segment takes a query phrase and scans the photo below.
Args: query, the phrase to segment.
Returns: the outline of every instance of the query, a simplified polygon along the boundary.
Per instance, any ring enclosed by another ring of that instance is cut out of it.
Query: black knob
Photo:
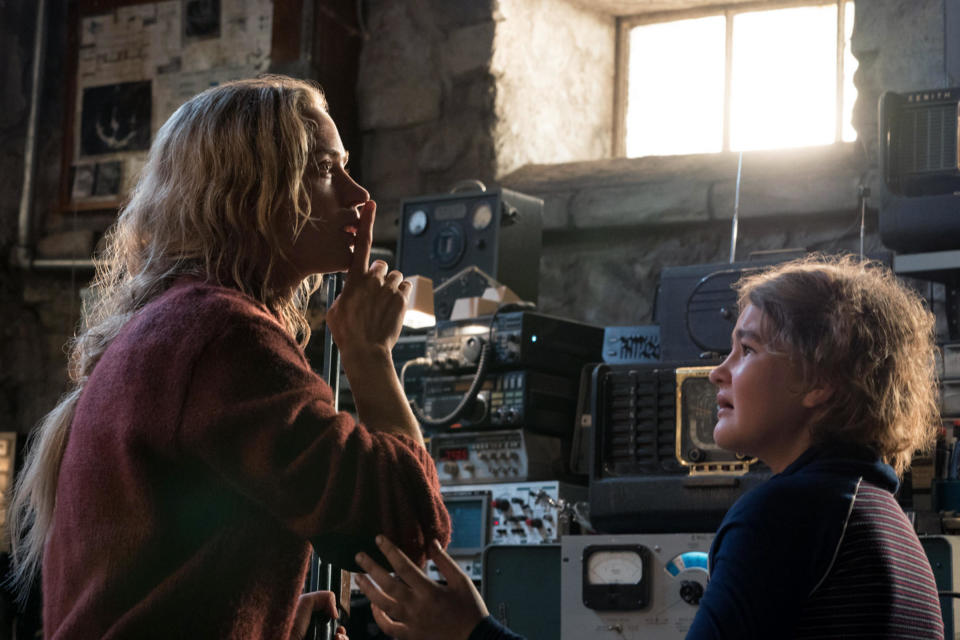
[[[699,602],[703,594],[703,586],[698,582],[689,580],[685,580],[681,582],[680,593],[681,599],[692,605],[697,605]]]
[[[505,499],[499,499],[494,501],[494,505],[497,510],[502,511],[508,511],[512,508],[509,500]]]

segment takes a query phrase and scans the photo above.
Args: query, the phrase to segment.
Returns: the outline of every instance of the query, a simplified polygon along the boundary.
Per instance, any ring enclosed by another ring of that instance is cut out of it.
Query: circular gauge
[[[476,209],[473,214],[472,221],[473,228],[477,230],[482,230],[487,228],[490,224],[493,218],[493,212],[491,206],[487,203],[481,203]]]
[[[426,229],[428,221],[427,215],[425,211],[418,209],[409,216],[407,223],[407,228],[410,234],[414,236],[420,236]]]
[[[587,579],[589,584],[637,584],[643,579],[643,562],[637,550],[606,550],[593,552],[587,559]]]
[[[612,611],[634,611],[646,608],[650,601],[650,580],[647,576],[651,560],[651,552],[643,545],[595,545],[584,548],[582,558],[582,582],[581,587],[583,604],[590,609]]]

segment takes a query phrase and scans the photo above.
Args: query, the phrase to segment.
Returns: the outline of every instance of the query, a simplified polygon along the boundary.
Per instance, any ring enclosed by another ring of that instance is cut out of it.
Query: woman
[[[710,556],[710,579],[687,639],[811,638],[942,639],[943,625],[934,577],[918,538],[893,496],[914,452],[931,446],[939,422],[934,365],[934,319],[914,293],[903,287],[887,269],[852,259],[813,256],[744,277],[738,284],[741,313],[732,336],[732,352],[709,376],[717,388],[718,419],[713,436],[723,448],[759,457],[775,472],[771,479],[741,498],[727,513],[713,541]],[[357,559],[372,579],[360,579],[361,588],[376,606],[377,619],[386,632],[401,638],[493,639],[518,638],[489,617],[471,584],[436,544],[430,554],[448,578],[447,587],[429,582],[389,540],[379,541],[403,583],[394,581],[366,555]],[[422,617],[431,600],[455,615]]]
[[[320,91],[308,83],[277,76],[231,83],[205,91],[181,106],[158,132],[139,182],[108,236],[81,331],[72,345],[70,371],[75,387],[44,420],[13,495],[10,512],[17,585],[24,595],[41,567],[46,638],[293,638],[301,636],[311,609],[329,610],[328,595],[300,597],[312,542],[322,560],[348,566],[357,549],[372,548],[373,534],[386,529],[412,557],[423,558],[428,540],[449,537],[449,525],[433,466],[394,372],[390,352],[399,332],[409,286],[380,260],[368,265],[376,205],[346,171],[347,155]],[[311,369],[301,349],[311,335],[303,311],[320,273],[348,271],[343,292],[327,313],[363,426],[333,410],[331,389]]]

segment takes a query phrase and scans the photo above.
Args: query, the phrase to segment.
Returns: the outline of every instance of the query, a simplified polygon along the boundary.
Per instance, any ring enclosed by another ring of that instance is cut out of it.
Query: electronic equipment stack
[[[574,426],[579,375],[585,364],[599,359],[603,340],[603,328],[526,310],[509,310],[472,319],[441,321],[425,339],[426,368],[421,374],[423,411],[431,418],[447,414],[459,405],[474,382],[485,344],[488,360],[475,397],[455,421],[439,426],[424,423],[455,533],[448,552],[473,579],[481,580],[483,551],[490,545],[532,545],[557,544],[561,535],[571,532],[570,505],[586,502],[587,489],[568,481],[569,451]],[[432,577],[441,578],[431,567]]]

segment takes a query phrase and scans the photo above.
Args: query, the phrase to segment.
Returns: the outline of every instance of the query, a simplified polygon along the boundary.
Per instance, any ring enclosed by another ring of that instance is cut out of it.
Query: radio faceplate
[[[675,534],[584,535],[564,536],[561,545],[561,637],[606,640],[680,640],[684,638],[697,612],[700,599],[707,585],[707,555],[714,535],[708,533],[679,533]]]
[[[488,374],[482,384],[476,398],[460,418],[450,429],[479,430],[524,427],[537,432],[569,438],[572,434],[575,411],[575,398],[576,386],[573,380],[532,371],[518,370]],[[473,382],[473,374],[453,375],[431,375],[422,378],[424,414],[435,418],[448,414],[459,404]]]
[[[440,483],[446,485],[536,480],[555,476],[554,465],[560,463],[561,443],[559,438],[526,432],[520,429],[483,432],[469,432],[437,434],[431,437],[429,447],[436,464]]]
[[[467,320],[452,320],[439,323],[426,340],[426,355],[432,362],[432,370],[454,372],[475,369],[483,344],[489,342],[491,347],[489,370],[528,369],[547,371],[555,375],[578,377],[583,364],[600,361],[603,346],[604,328],[592,325],[529,311],[507,311],[493,316],[483,316]]]

